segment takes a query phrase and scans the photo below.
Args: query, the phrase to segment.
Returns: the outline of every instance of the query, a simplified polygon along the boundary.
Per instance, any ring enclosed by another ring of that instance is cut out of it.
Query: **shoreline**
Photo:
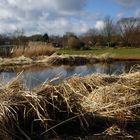
[[[110,63],[122,61],[136,61],[140,62],[140,58],[126,58],[114,57],[106,55],[97,56],[85,55],[53,55],[51,56],[45,56],[33,58],[32,59],[27,57],[21,56],[22,57],[12,58],[0,58],[0,71],[2,71],[12,69],[17,67],[18,69],[19,67],[23,68],[35,66],[49,66],[66,65],[83,65],[99,63]]]

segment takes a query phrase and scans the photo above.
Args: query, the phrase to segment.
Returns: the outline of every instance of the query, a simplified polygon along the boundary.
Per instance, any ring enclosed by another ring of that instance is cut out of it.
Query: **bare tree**
[[[115,25],[112,18],[108,16],[104,19],[104,24],[103,33],[107,40],[108,46],[110,46],[111,41],[112,37],[116,32]]]
[[[97,44],[97,38],[98,32],[95,28],[91,28],[83,35],[82,35],[80,39],[84,42],[87,47],[95,47],[96,42]]]
[[[19,47],[23,46],[24,48],[26,44],[26,37],[24,35],[24,30],[22,29],[16,29],[13,34],[13,38],[14,38],[13,44],[15,44]]]
[[[93,36],[97,35],[97,30],[95,28],[92,28],[88,29],[88,31],[84,34],[87,36]]]
[[[122,40],[124,43],[124,45],[131,46],[133,46],[136,42],[136,45],[138,41],[140,36],[140,19],[138,18],[131,17],[129,18],[123,18],[118,21],[118,25],[120,33]]]

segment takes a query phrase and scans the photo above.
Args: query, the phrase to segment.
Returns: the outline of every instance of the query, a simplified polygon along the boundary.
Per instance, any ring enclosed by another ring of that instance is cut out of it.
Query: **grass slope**
[[[63,55],[67,55],[65,54],[70,55],[100,55],[108,53],[113,56],[119,58],[133,58],[140,59],[140,48],[116,48],[118,49],[112,48],[104,48],[106,49],[101,49],[85,50],[75,50],[61,49],[57,50],[57,53]]]

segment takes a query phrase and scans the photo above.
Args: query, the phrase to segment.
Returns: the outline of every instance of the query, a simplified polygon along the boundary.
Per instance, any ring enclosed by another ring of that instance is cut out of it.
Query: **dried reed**
[[[29,46],[25,48],[15,48],[13,51],[13,57],[18,57],[24,55],[26,57],[41,56],[45,55],[49,56],[53,54],[55,51],[55,49],[52,44],[43,44],[39,43],[41,44],[29,43]]]
[[[128,129],[130,123],[137,122],[134,124],[139,125],[140,119],[140,72],[136,72],[134,73],[126,74],[119,76],[96,75],[92,75],[84,77],[75,77],[60,84],[55,86],[48,84],[43,84],[40,88],[29,91],[22,83],[21,76],[19,76],[15,79],[6,85],[0,85],[0,139],[8,139],[13,138],[30,140],[35,138],[42,139],[47,136],[57,133],[59,134],[83,132],[92,128],[93,133],[97,127],[101,131],[105,131],[106,128],[114,124],[120,125],[121,128],[123,121],[124,129]]]

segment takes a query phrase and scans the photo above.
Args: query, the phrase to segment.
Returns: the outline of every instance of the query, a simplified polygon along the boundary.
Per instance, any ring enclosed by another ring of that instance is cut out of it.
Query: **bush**
[[[79,39],[74,37],[70,37],[68,40],[68,46],[69,48],[77,50],[85,48],[84,47],[84,43],[79,40]]]

